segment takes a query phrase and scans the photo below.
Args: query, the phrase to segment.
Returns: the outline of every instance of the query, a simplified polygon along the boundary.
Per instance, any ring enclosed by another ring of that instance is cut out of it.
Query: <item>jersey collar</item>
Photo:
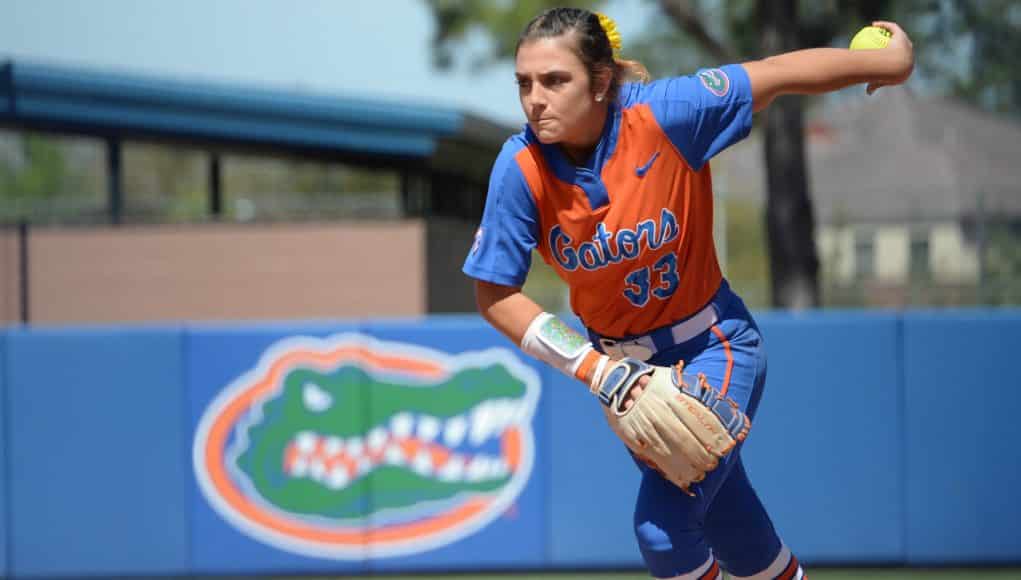
[[[619,102],[613,102],[608,109],[607,121],[604,125],[603,131],[595,150],[583,166],[576,166],[557,144],[541,144],[529,127],[525,128],[530,139],[539,144],[543,155],[556,178],[563,182],[576,185],[585,192],[592,210],[599,209],[609,203],[607,190],[601,179],[601,173],[604,165],[612,155],[615,149],[621,120],[621,110]]]

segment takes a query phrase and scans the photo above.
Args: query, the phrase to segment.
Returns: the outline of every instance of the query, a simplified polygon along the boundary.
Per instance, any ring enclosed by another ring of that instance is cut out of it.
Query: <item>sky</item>
[[[434,28],[425,0],[87,0],[4,0],[0,5],[0,61],[9,59],[81,67],[101,71],[140,74],[181,80],[224,83],[341,96],[380,97],[393,100],[449,106],[511,125],[523,122],[513,82],[513,69],[510,62],[473,73],[463,66],[451,72],[436,72],[431,63],[430,41]],[[625,41],[643,28],[655,9],[644,0],[609,0],[603,10],[616,19]]]

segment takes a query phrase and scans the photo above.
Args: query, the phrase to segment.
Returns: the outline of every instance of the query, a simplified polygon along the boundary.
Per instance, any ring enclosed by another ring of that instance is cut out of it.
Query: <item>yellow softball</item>
[[[891,33],[887,30],[883,28],[874,26],[868,26],[861,29],[853,38],[849,46],[850,50],[868,50],[885,48],[888,44]]]

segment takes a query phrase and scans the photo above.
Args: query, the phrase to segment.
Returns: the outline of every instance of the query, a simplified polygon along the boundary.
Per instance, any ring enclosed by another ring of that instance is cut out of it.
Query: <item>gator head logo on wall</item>
[[[520,494],[532,471],[534,441],[531,425],[540,385],[536,373],[507,350],[497,349],[451,355],[412,345],[382,342],[366,336],[347,334],[324,339],[290,338],[271,346],[256,366],[228,386],[209,404],[198,424],[192,455],[199,486],[213,508],[232,525],[262,542],[300,554],[339,559],[403,555],[427,551],[472,534],[505,512]]]

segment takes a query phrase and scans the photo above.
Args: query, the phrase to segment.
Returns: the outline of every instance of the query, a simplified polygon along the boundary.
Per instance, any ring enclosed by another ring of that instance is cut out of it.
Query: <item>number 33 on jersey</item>
[[[718,288],[722,278],[712,239],[712,186],[708,160],[724,148],[746,136],[751,126],[752,99],[747,76],[740,64],[704,71],[692,76],[666,79],[646,84],[625,84],[611,109],[598,146],[584,167],[574,166],[556,145],[542,145],[528,128],[508,140],[494,166],[482,223],[463,270],[475,279],[511,286],[522,286],[530,266],[531,250],[536,249],[570,287],[572,309],[588,327],[604,336],[619,337],[637,334],[686,318],[704,306]]]

